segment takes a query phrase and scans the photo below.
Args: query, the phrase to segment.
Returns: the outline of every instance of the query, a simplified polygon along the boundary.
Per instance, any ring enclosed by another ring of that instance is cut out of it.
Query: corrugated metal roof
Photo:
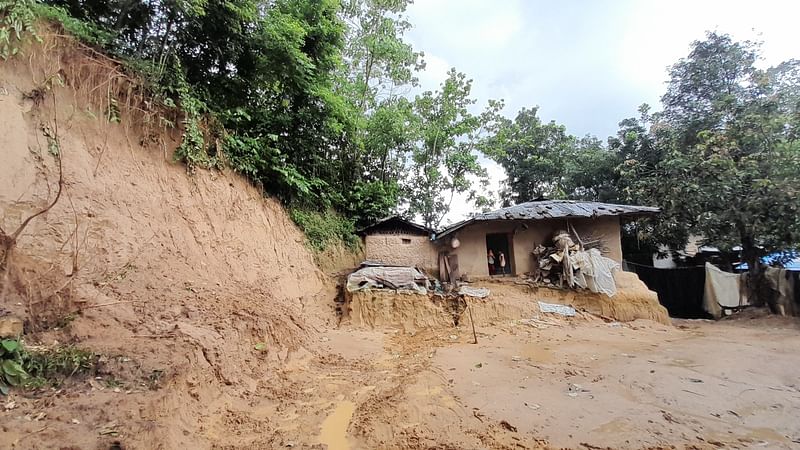
[[[596,202],[565,200],[544,200],[523,203],[489,212],[480,214],[451,226],[436,235],[436,240],[473,222],[497,220],[538,220],[564,218],[591,218],[605,216],[630,216],[656,214],[660,212],[659,208],[655,207],[623,205]]]

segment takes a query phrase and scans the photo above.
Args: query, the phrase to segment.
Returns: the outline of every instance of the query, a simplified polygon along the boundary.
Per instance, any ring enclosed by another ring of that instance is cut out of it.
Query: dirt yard
[[[533,330],[525,325],[490,331],[479,337],[479,345],[459,344],[437,350],[431,369],[447,378],[448,391],[463,405],[494,421],[505,420],[516,427],[520,433],[547,439],[552,445],[575,448],[590,447],[633,448],[708,444],[725,448],[797,448],[800,444],[800,375],[795,368],[800,367],[800,326],[795,322],[774,319],[740,320],[717,323],[702,321],[676,321],[676,329],[639,320],[626,325],[599,323],[556,326]]]
[[[140,420],[147,412],[134,410],[154,393],[130,388],[104,388],[101,381],[89,380],[37,398],[25,395],[12,396],[12,408],[2,413],[2,448],[169,448],[169,444],[146,440],[166,424],[173,428],[173,444],[199,423],[199,435],[184,440],[204,448],[314,448],[318,449],[425,448],[649,448],[798,448],[800,444],[800,352],[800,322],[784,318],[747,316],[718,322],[678,320],[673,328],[643,319],[624,324],[596,320],[542,317],[540,322],[511,321],[502,325],[478,326],[478,344],[473,344],[470,326],[411,332],[389,329],[365,331],[348,327],[323,329],[308,348],[289,353],[278,367],[264,361],[274,372],[253,389],[236,396],[206,393],[202,387],[181,406],[164,400],[151,420]],[[59,447],[61,442],[82,445]]]
[[[330,418],[339,424],[338,435],[324,429],[318,440],[334,448],[357,448],[394,447],[407,432],[415,433],[420,448],[441,446],[459,448],[544,446],[543,439],[556,448],[798,448],[800,444],[800,376],[800,323],[791,319],[744,317],[715,323],[706,321],[676,321],[674,328],[642,320],[627,324],[582,321],[543,325],[512,324],[480,330],[476,346],[468,329],[404,336],[394,333],[337,331],[326,334],[330,350],[348,360],[368,360],[373,369],[384,364],[396,367],[386,375],[405,377],[395,369],[414,369],[398,392],[376,404],[369,383],[331,407]],[[355,415],[345,427],[355,404]]]

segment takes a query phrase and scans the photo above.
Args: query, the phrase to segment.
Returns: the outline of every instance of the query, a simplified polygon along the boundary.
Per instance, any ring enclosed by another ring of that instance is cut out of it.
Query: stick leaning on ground
[[[466,298],[467,297],[464,297],[465,305],[466,303],[467,307],[469,313],[471,325],[472,328],[474,341],[473,344],[477,344],[478,343],[477,338],[474,321],[470,305]]]

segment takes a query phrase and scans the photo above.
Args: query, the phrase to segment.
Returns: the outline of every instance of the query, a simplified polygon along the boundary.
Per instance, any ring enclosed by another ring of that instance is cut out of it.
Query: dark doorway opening
[[[487,265],[490,275],[513,275],[514,271],[512,265],[512,259],[510,241],[510,235],[505,233],[486,234],[487,261]],[[490,250],[493,255],[494,264],[489,264],[489,257],[488,257]],[[505,266],[500,265],[503,258],[505,261]],[[501,253],[503,256],[501,259]]]

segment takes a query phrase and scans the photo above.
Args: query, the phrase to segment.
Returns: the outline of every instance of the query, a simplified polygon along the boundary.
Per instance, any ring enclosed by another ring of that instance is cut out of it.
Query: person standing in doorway
[[[499,252],[498,259],[499,259],[500,271],[501,274],[505,275],[506,271],[506,261],[505,256],[503,252]]]
[[[493,251],[490,248],[487,255],[488,265],[489,274],[490,276],[495,275],[495,259]]]

